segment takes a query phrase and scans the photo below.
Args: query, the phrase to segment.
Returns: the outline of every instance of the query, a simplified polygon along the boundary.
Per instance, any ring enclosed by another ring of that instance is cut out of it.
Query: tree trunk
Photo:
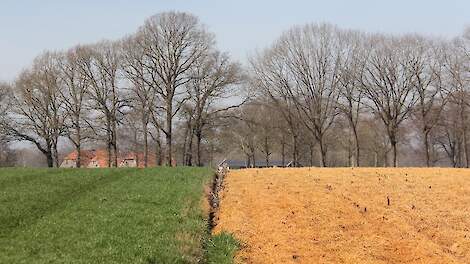
[[[393,167],[397,167],[398,166],[397,161],[397,144],[396,140],[391,140],[392,149],[393,161]]]
[[[147,168],[148,166],[148,122],[146,117],[144,115],[144,118],[142,124],[143,133],[144,155],[144,167]]]
[[[196,165],[200,167],[202,167],[203,166],[201,149],[202,133],[202,126],[200,125],[200,121],[198,117],[195,121],[195,123],[194,127],[191,127],[190,135],[189,156],[189,162],[191,167],[193,164],[193,140],[195,136],[196,138]],[[212,149],[209,150],[212,151]],[[199,113],[198,116],[199,118]],[[212,155],[211,153],[210,156]]]
[[[310,153],[310,166],[312,167],[314,166],[313,162],[314,158],[314,148],[313,144],[311,144],[309,145]]]
[[[469,168],[469,159],[467,143],[467,136],[466,129],[464,126],[463,130],[462,141],[463,151],[465,162],[465,167],[468,168]]]
[[[249,149],[249,150],[252,162],[252,166],[253,168],[256,167],[256,161],[255,152],[255,148],[251,141],[250,140]]]
[[[193,128],[190,120],[188,120],[186,126],[184,138],[183,151],[183,161],[184,165],[188,166],[192,166],[192,158],[193,132]]]
[[[116,121],[117,120],[113,119],[112,130],[112,143],[114,156],[113,157],[113,167],[118,167],[118,156],[117,139],[117,126]]]
[[[252,157],[253,165],[254,169],[256,166],[256,162],[255,155],[253,152]]]
[[[81,145],[79,142],[76,146],[77,155],[76,164],[76,168],[80,168],[81,166]]]
[[[184,138],[183,142],[182,153],[182,159],[183,165],[187,165],[187,148],[188,136],[189,128],[186,128],[185,131],[183,138]]]
[[[172,139],[172,135],[169,133],[167,134],[166,135],[166,154],[165,165],[170,166],[172,166],[172,161],[171,163],[172,157],[172,142],[171,144]]]
[[[169,166],[173,166],[172,158],[172,113],[173,115],[172,106],[172,102],[170,101],[171,102],[167,102],[166,122],[166,134],[165,132],[166,140],[166,165]]]
[[[384,150],[383,153],[382,157],[383,156],[382,166],[385,167],[389,167],[389,152],[386,150]]]
[[[457,165],[458,167],[462,167],[463,166],[462,163],[462,143],[460,138],[459,138],[456,143],[456,155]]]
[[[157,139],[156,142],[156,147],[155,151],[156,157],[156,162],[158,166],[161,166],[163,162],[162,156],[163,154],[162,147],[160,139]]]
[[[188,149],[187,154],[187,165],[189,166],[193,166],[193,135],[192,128],[191,131],[189,135]]]
[[[425,152],[426,162],[426,166],[429,167],[431,166],[430,158],[429,145],[429,133],[430,131],[426,129],[425,128],[423,132],[424,142]]]
[[[76,127],[76,134],[77,138],[75,143],[76,143],[77,158],[76,161],[76,167],[79,168],[81,167],[81,161],[82,157],[81,148],[81,129],[79,125],[77,126]]]
[[[47,162],[47,166],[50,168],[52,168],[54,164],[53,157],[51,149],[48,150],[44,153],[46,157]]]
[[[297,157],[297,135],[293,135],[293,163],[292,162],[293,167],[297,167],[298,166]]]
[[[454,148],[453,153],[451,159],[452,163],[454,168],[457,168],[458,165],[456,152]]]
[[[465,107],[463,99],[463,96],[460,97],[462,97],[459,102],[460,118],[462,133],[462,149],[464,157],[465,163],[465,167],[468,168],[469,166],[469,157],[467,149],[467,142],[465,118]],[[460,163],[461,165],[463,164],[461,163]]]
[[[265,155],[266,153],[265,159],[266,163],[266,167],[269,167],[270,164],[269,163],[270,150],[269,149],[268,137],[266,135],[265,140]]]
[[[54,144],[53,149],[53,153],[54,165],[57,169],[59,166],[59,159],[57,147],[57,141],[55,141]]]
[[[109,115],[105,118],[107,118],[106,122],[107,136],[107,147],[108,163],[108,167],[111,167],[112,165],[112,138],[111,121]]]
[[[347,156],[347,166],[350,167],[354,167],[354,163],[355,164],[353,159],[355,154],[353,154],[352,145],[353,145],[351,137],[351,133],[347,133],[349,134],[348,141],[348,146],[347,151],[348,149]]]
[[[378,153],[376,152],[374,152],[374,167],[378,167]]]
[[[283,141],[281,144],[281,157],[282,167],[286,166],[285,165],[285,144]]]
[[[360,165],[360,149],[359,138],[356,127],[353,128],[353,129],[355,144],[355,157],[354,162],[355,162],[354,166],[359,167]]]
[[[138,133],[137,129],[134,129],[133,133],[133,137],[134,145],[133,150],[134,154],[134,158],[136,162],[136,167],[139,167],[140,161],[138,153],[139,151],[138,137]]]
[[[320,155],[321,155],[320,163],[320,167],[325,167],[327,166],[326,161],[326,151],[327,151],[324,145],[323,139],[324,138],[320,137],[318,139]]]
[[[197,155],[197,164],[200,168],[203,164],[202,163],[202,154],[201,149],[202,133],[200,131],[196,131],[196,145],[197,151],[196,149]]]
[[[112,145],[111,140],[108,140],[107,148],[108,160],[108,167],[111,167],[112,165]],[[111,138],[111,135],[108,135],[109,138]]]
[[[389,139],[392,149],[393,167],[397,167],[398,164],[397,159],[397,131],[396,126],[390,125],[389,123],[387,130],[388,135]]]

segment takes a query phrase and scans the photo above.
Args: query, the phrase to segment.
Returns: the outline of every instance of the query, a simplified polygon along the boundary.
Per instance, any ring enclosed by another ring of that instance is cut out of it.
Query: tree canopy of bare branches
[[[367,46],[369,51],[364,73],[360,80],[362,89],[364,94],[368,99],[367,105],[372,109],[373,113],[381,119],[385,126],[392,147],[393,163],[394,167],[398,166],[397,155],[398,133],[400,125],[407,119],[412,111],[417,99],[417,93],[414,88],[416,80],[416,76],[412,74],[412,69],[418,62],[416,57],[412,50],[412,44],[409,38],[388,37],[380,35],[376,35],[371,37]]]
[[[45,53],[36,58],[31,69],[22,72],[14,85],[12,96],[12,107],[3,123],[3,129],[9,137],[18,140],[23,140],[31,142],[37,147],[39,151],[45,155],[49,167],[58,166],[58,141],[63,132],[64,126],[64,120],[61,111],[60,88],[59,83],[58,70],[55,61],[56,54],[50,53]]]
[[[137,40],[144,53],[144,66],[150,77],[142,79],[155,91],[162,103],[158,105],[157,110],[164,115],[165,126],[160,127],[166,138],[166,160],[169,165],[173,159],[172,138],[173,124],[173,120],[181,108],[188,99],[183,86],[194,78],[191,74],[191,69],[198,60],[205,56],[211,50],[213,43],[213,36],[207,32],[196,17],[186,13],[170,12],[158,14],[146,20],[145,24],[141,27],[137,33]]]

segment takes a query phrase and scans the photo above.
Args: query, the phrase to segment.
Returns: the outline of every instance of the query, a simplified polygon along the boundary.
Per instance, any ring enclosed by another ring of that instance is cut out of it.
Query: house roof
[[[90,162],[94,162],[98,163],[98,166],[101,167],[108,167],[108,154],[106,150],[96,150],[95,152],[94,150],[94,155]]]
[[[81,166],[87,166],[94,157],[95,155],[95,151],[93,150],[82,150],[81,152],[80,150],[81,156]],[[78,157],[78,152],[76,151],[74,151],[70,153],[65,157],[64,156],[64,160],[76,161]]]
[[[139,153],[133,152],[129,152],[121,158],[119,162],[121,162],[125,160],[136,160],[137,164],[137,167],[143,168],[144,166],[144,156],[145,156],[143,152],[137,152]],[[148,159],[147,164],[149,167],[153,167],[157,165],[156,162],[156,156],[154,153],[150,152],[148,154]]]
[[[108,167],[108,155],[107,150],[103,149],[97,150],[85,150],[81,151],[81,166],[84,167],[88,166],[92,162],[97,163],[99,167]],[[137,152],[129,152],[118,156],[118,165],[122,163],[123,161],[128,160],[136,160],[137,166],[143,168],[144,166],[144,153],[140,152],[136,153]],[[153,167],[157,165],[155,153],[149,152],[148,155],[148,166]],[[76,160],[78,156],[78,151],[74,151],[65,156],[64,159],[65,160],[77,161]]]
[[[94,157],[94,151],[92,150],[83,150],[81,151],[80,151],[82,160],[85,157],[90,158],[90,159]],[[78,157],[78,152],[76,151],[74,151],[70,153],[65,157],[63,158],[66,160],[76,160]]]

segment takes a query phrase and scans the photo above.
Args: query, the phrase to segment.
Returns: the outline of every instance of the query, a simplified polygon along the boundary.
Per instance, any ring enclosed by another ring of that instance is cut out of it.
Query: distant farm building
[[[77,151],[74,151],[70,153],[65,157],[64,157],[63,161],[60,166],[60,167],[65,168],[75,168],[77,163],[78,153]],[[93,158],[94,158],[96,154],[94,150],[84,150],[82,151],[81,152],[81,162],[80,160],[81,167],[88,167],[88,166]]]
[[[81,156],[80,167],[85,168],[104,168],[108,167],[108,154],[106,150],[86,150],[81,152]],[[124,155],[118,155],[118,167],[145,167],[144,160],[144,153],[139,153],[131,152]],[[65,168],[75,168],[78,156],[77,151],[73,151],[66,156],[62,162],[60,167]],[[156,166],[156,156],[152,153],[148,153],[148,159],[147,166],[152,167]]]
[[[102,168],[109,167],[108,164],[108,155],[106,150],[92,150],[93,155],[94,154],[91,160],[90,160],[88,164],[81,164],[81,167],[96,168]]]
[[[145,167],[144,157],[144,153],[140,153],[132,152],[126,155],[120,159],[118,159],[118,166],[121,167],[137,167],[141,168]],[[156,155],[152,153],[148,153],[147,164],[148,167],[155,167],[156,165]]]

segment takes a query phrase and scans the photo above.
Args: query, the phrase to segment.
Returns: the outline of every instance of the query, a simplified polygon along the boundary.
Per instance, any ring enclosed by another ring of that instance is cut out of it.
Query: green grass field
[[[207,212],[203,212],[204,186],[210,182],[213,172],[206,168],[191,168],[180,167],[176,168],[130,169],[0,169],[0,263],[203,263],[230,262],[235,242],[223,237],[210,237],[207,228]]]

